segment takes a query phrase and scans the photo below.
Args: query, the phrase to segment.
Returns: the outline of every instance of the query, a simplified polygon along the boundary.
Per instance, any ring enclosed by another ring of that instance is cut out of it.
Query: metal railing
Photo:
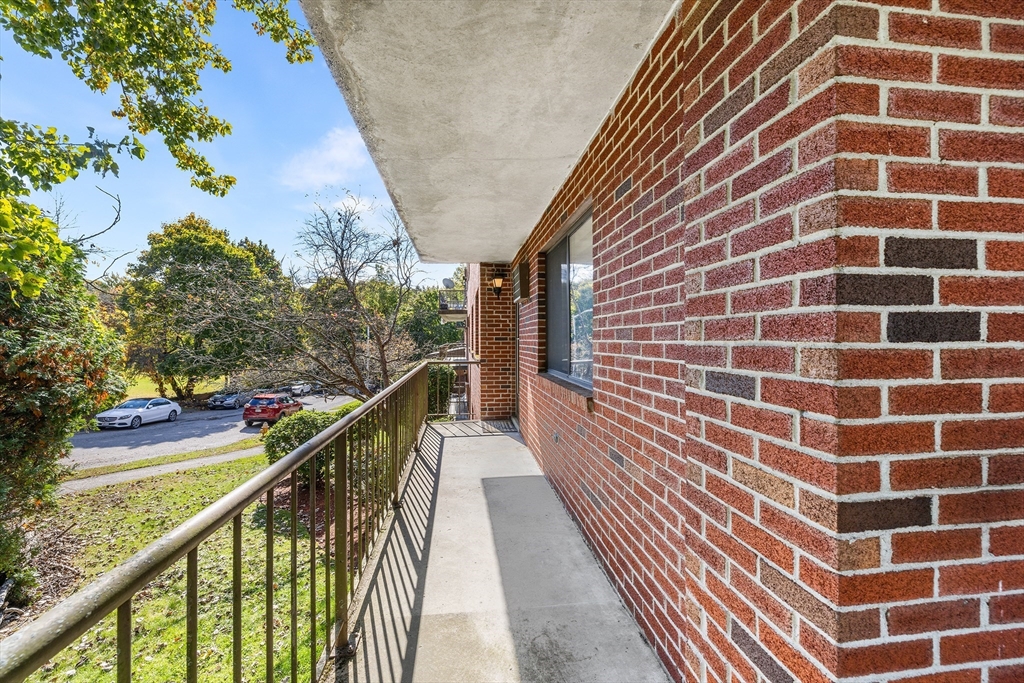
[[[349,605],[391,508],[400,506],[399,485],[411,452],[417,447],[428,406],[428,365],[424,362],[368,402],[112,570],[104,574],[0,643],[0,682],[20,682],[116,610],[116,674],[118,683],[132,681],[133,598],[182,558],[186,558],[185,643],[186,681],[196,683],[199,678],[198,636],[199,558],[203,542],[230,522],[232,531],[231,629],[232,633],[231,679],[236,683],[243,681],[243,513],[249,505],[262,503],[266,513],[265,607],[265,681],[278,680],[275,658],[275,629],[287,619],[290,644],[289,681],[297,682],[299,671],[299,596],[300,562],[309,566],[302,568],[303,592],[309,590],[308,635],[309,680],[317,681],[335,645],[344,654],[354,646],[349,640]],[[275,489],[287,487],[289,514],[290,601],[282,610],[276,604],[275,543],[277,535]],[[298,548],[300,467],[307,463],[309,558],[300,558]],[[323,518],[322,546],[318,541],[317,515]],[[318,580],[324,592],[322,601],[317,596]],[[311,473],[323,471],[322,483]]]
[[[428,380],[428,398],[427,419],[431,421],[445,421],[468,420],[470,416],[470,396],[469,369],[471,365],[477,365],[481,361],[468,359],[445,359],[429,361]]]
[[[467,307],[466,293],[464,289],[443,289],[438,290],[439,302],[439,309],[442,311],[464,311]]]

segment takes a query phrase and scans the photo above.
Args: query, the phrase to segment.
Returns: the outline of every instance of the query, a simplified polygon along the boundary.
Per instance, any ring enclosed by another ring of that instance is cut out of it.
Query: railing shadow
[[[414,458],[401,497],[402,504],[384,538],[378,541],[381,550],[372,574],[354,598],[361,606],[354,621],[354,629],[361,634],[356,656],[338,663],[334,679],[339,682],[363,683],[369,681],[412,681],[419,638],[424,586],[434,524],[441,463],[445,436],[428,423],[424,431],[419,452]]]

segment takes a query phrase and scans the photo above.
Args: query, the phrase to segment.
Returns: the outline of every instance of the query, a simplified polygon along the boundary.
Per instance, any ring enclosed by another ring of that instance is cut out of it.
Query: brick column
[[[515,305],[512,300],[510,269],[508,264],[470,264],[467,285],[467,299],[469,306],[469,323],[474,331],[468,349],[480,359],[481,364],[470,366],[470,414],[473,419],[507,419],[513,414],[515,397]],[[494,276],[500,273],[505,279],[500,298],[492,292],[491,283]]]
[[[725,681],[730,670],[744,680],[794,680],[1024,681],[1024,326],[1024,97],[1024,3],[1014,0],[874,0],[866,2],[700,2],[688,15],[686,155],[687,415],[689,475],[687,529],[692,675]]]

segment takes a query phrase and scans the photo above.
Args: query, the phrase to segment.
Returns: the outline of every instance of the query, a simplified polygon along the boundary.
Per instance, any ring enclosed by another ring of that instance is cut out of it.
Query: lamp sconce
[[[504,276],[502,273],[498,273],[492,278],[491,283],[491,288],[497,298],[500,300],[501,291],[503,286]]]

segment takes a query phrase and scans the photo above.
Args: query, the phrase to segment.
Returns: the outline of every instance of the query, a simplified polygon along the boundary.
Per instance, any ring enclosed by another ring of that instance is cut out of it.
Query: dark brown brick
[[[794,679],[778,662],[769,652],[765,650],[755,638],[749,634],[734,620],[730,620],[730,637],[737,646],[771,683],[793,683]]]
[[[880,614],[878,608],[858,611],[848,612],[842,612],[838,614],[839,626],[838,640],[843,643],[878,638],[881,632],[880,623]]]
[[[894,635],[903,635],[928,632],[935,630],[947,630],[977,627],[980,623],[980,605],[977,599],[958,600],[892,607],[888,610],[889,632]]]
[[[623,197],[632,187],[632,177],[630,176],[625,179],[615,190],[615,199],[616,201]]]
[[[932,498],[923,496],[912,498],[859,502],[840,502],[838,508],[838,532],[843,533],[853,533],[865,531],[893,529],[932,525]]]
[[[923,268],[974,269],[978,267],[976,240],[952,239],[920,239],[897,237],[886,238],[884,258],[885,265],[891,267]]]
[[[931,343],[962,341],[981,341],[981,312],[902,312],[888,314],[887,336],[889,342],[904,343],[922,342]]]
[[[833,609],[791,579],[762,560],[761,565],[761,583],[776,596],[791,606],[799,613],[817,626],[825,633],[833,638],[838,637],[838,615]]]
[[[891,306],[898,305],[921,305],[933,303],[933,281],[931,277],[922,275],[884,275],[839,273],[836,280],[837,305],[848,305]]]
[[[877,37],[878,19],[877,11],[871,10],[864,12],[864,8],[841,7],[837,8],[801,33],[792,43],[779,53],[762,69],[760,83],[762,93],[795,71],[796,67],[807,60],[837,34],[843,35],[869,32],[872,19],[875,25],[874,36],[861,37]],[[857,15],[865,15],[859,21]]]
[[[706,371],[705,387],[707,391],[734,396],[751,400],[755,399],[755,377],[717,371]]]
[[[755,87],[753,77],[739,87],[706,117],[703,124],[705,137],[710,138],[717,130],[736,117],[739,113],[753,102],[755,98]]]

